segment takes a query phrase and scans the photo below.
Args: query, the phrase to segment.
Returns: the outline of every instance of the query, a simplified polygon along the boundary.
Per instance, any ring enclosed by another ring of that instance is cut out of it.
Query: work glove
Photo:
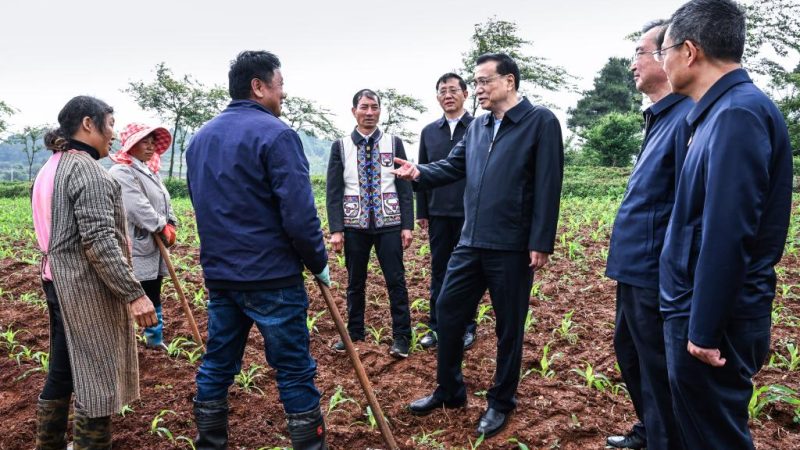
[[[160,236],[162,240],[167,247],[171,247],[175,244],[176,240],[176,229],[174,225],[167,223],[160,233]]]
[[[315,277],[328,287],[330,287],[331,283],[328,264],[326,265],[324,269],[319,273],[318,274],[314,274]]]

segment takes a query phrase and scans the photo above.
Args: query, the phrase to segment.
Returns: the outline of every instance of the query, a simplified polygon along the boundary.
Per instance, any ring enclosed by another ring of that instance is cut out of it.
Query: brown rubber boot
[[[111,430],[111,417],[109,416],[94,418],[90,418],[79,409],[75,408],[73,439],[73,450],[109,450],[112,448]]]
[[[66,433],[68,422],[68,417],[70,402],[70,397],[53,400],[46,400],[39,398],[37,404],[37,429],[35,446],[36,450],[63,450],[67,448]]]

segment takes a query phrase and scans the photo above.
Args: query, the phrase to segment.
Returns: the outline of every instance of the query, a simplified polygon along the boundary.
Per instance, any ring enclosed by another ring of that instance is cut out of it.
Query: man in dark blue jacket
[[[494,384],[487,394],[488,408],[479,421],[476,433],[490,437],[502,430],[516,405],[516,391],[520,374],[524,328],[534,271],[544,267],[553,251],[563,171],[563,145],[560,125],[554,114],[544,107],[532,105],[527,99],[518,97],[519,70],[514,60],[504,54],[484,54],[476,60],[475,93],[482,108],[491,112],[473,120],[463,139],[445,160],[420,166],[398,159],[397,174],[406,179],[417,180],[419,189],[426,189],[465,179],[465,223],[459,243],[451,257],[441,294],[437,300],[439,339],[437,358],[437,387],[432,395],[412,402],[409,408],[412,413],[423,416],[441,407],[456,408],[466,405],[467,394],[461,369],[463,354],[462,337],[479,301],[488,287],[496,317],[497,352]]]
[[[607,441],[608,445],[619,448],[647,448],[653,450],[678,450],[682,448],[673,413],[667,372],[663,333],[663,320],[659,309],[658,260],[674,200],[675,185],[685,154],[686,145],[691,131],[685,119],[694,104],[688,97],[673,93],[661,64],[654,57],[666,28],[666,21],[654,21],[646,25],[636,47],[631,69],[637,89],[653,102],[644,112],[645,136],[641,151],[636,161],[612,231],[606,274],[617,281],[617,313],[614,344],[621,372],[639,420],[631,432],[624,436],[610,436]]]
[[[748,426],[748,406],[753,389],[751,379],[760,369],[769,350],[772,302],[775,296],[776,278],[774,267],[781,258],[787,234],[791,207],[792,163],[788,132],[782,115],[770,99],[756,87],[740,64],[745,42],[745,14],[734,2],[727,0],[693,0],[675,11],[659,54],[674,91],[692,97],[697,103],[686,119],[694,131],[689,143],[660,260],[661,309],[664,315],[666,355],[676,415],[685,448],[754,449]]]
[[[229,73],[229,91],[233,100],[223,112],[203,126],[192,140],[187,150],[188,186],[195,211],[201,251],[200,258],[209,295],[207,349],[196,377],[197,389],[194,410],[199,434],[195,444],[197,449],[221,449],[227,446],[227,390],[241,369],[242,358],[250,328],[255,323],[264,338],[266,359],[275,370],[279,394],[287,416],[289,432],[294,449],[326,449],[324,423],[319,407],[320,394],[315,386],[316,364],[310,355],[306,315],[308,300],[301,275],[304,266],[324,282],[329,283],[327,256],[311,189],[308,164],[298,135],[278,118],[283,98],[283,79],[278,58],[266,51],[244,51],[232,62]]]
[[[425,349],[437,346],[437,328],[436,301],[441,290],[449,259],[460,238],[464,222],[464,197],[465,179],[445,186],[417,193],[417,217],[420,228],[428,229],[431,259],[430,309],[429,332],[421,339],[420,343]],[[445,73],[436,82],[437,99],[444,112],[443,117],[427,125],[421,132],[418,159],[420,164],[438,161],[446,158],[455,144],[462,140],[473,117],[463,107],[468,94],[466,82],[456,73]],[[464,348],[468,349],[474,345],[476,334],[476,323],[473,319],[468,325],[464,337]]]

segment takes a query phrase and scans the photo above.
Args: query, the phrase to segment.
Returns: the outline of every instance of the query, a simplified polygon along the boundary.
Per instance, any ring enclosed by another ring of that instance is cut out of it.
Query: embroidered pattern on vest
[[[384,170],[392,170],[394,156],[393,139],[392,135],[384,135],[369,149],[365,142],[360,143],[356,149],[357,159],[357,169],[359,185],[359,195],[345,195],[343,200],[344,216],[344,226],[365,229],[369,228],[369,221],[372,216],[376,228],[399,225],[401,224],[399,201],[394,184],[394,179],[390,180],[382,178]],[[340,141],[341,149],[345,153],[347,144],[356,146],[345,138]],[[381,152],[381,143],[388,138],[388,147],[386,152]]]

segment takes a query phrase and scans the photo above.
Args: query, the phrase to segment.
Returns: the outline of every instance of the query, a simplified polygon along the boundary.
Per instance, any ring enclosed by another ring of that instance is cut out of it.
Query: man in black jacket
[[[446,186],[417,193],[417,221],[422,229],[428,229],[431,259],[430,314],[429,326],[430,332],[421,339],[420,343],[425,349],[437,346],[437,326],[436,301],[441,290],[449,259],[460,238],[464,222],[464,189],[466,183],[464,179]],[[439,78],[436,84],[437,99],[444,112],[443,117],[429,124],[421,132],[418,160],[420,164],[438,161],[446,158],[455,144],[463,138],[473,118],[463,107],[468,94],[466,82],[456,73],[446,73]],[[468,325],[464,337],[464,348],[469,349],[474,344],[476,336],[476,323],[474,319]]]
[[[444,161],[418,166],[398,158],[396,162],[402,165],[394,172],[401,178],[417,181],[420,190],[443,185],[465,178],[465,223],[460,241],[450,260],[441,295],[437,300],[439,335],[437,378],[438,386],[432,395],[412,402],[409,408],[412,413],[423,416],[441,407],[458,408],[466,404],[467,394],[461,370],[463,355],[462,337],[480,299],[488,287],[496,317],[497,350],[495,382],[487,394],[488,408],[479,421],[476,433],[487,437],[495,435],[506,425],[508,416],[516,405],[515,395],[520,375],[524,326],[534,271],[544,266],[553,250],[558,217],[563,168],[563,147],[560,124],[552,112],[518,97],[519,70],[514,60],[504,54],[484,54],[476,60],[475,93],[482,108],[491,112],[474,120],[464,137]]]

